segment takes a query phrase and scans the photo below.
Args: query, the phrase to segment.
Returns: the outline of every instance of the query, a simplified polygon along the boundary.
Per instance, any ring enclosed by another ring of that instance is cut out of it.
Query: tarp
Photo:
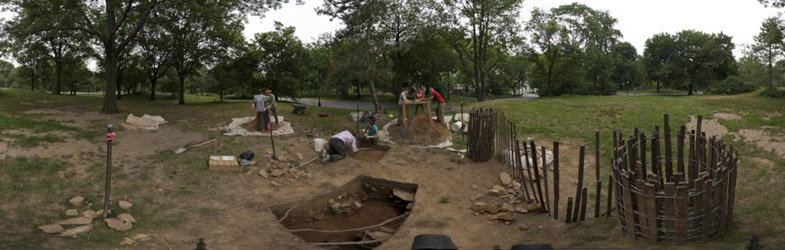
[[[126,123],[133,126],[124,126],[131,129],[136,128],[141,128],[145,129],[152,130],[158,129],[161,124],[167,123],[163,117],[159,116],[153,116],[146,114],[140,117],[134,116],[132,113],[127,116]]]
[[[232,118],[232,121],[229,125],[221,127],[221,131],[223,131],[224,135],[231,136],[270,136],[270,132],[265,130],[259,131],[249,131],[243,128],[242,125],[250,122],[254,121],[255,117],[242,117],[240,118]],[[278,136],[285,135],[294,134],[294,131],[291,125],[291,123],[283,121],[283,116],[278,116],[280,125],[277,129],[272,132],[272,136]]]

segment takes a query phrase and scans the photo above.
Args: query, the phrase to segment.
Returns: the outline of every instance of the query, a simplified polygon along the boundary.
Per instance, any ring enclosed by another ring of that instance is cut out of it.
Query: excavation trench
[[[410,214],[417,188],[416,184],[397,182],[365,176],[359,176],[346,184],[325,194],[302,201],[274,206],[271,210],[281,224],[294,234],[308,242],[318,246],[322,246],[332,249],[371,249],[380,245],[394,234]]]

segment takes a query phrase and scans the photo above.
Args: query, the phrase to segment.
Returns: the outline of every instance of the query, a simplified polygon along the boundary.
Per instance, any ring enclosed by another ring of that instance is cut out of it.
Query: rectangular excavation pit
[[[279,221],[287,230],[308,242],[318,246],[328,247],[332,249],[371,249],[379,245],[391,237],[409,215],[417,189],[417,184],[397,182],[365,176],[359,176],[349,182],[327,193],[302,201],[274,206],[270,209]]]

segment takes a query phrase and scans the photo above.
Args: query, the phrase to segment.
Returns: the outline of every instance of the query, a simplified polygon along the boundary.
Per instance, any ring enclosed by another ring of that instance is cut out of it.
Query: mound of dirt
[[[247,130],[248,131],[257,131],[257,119],[253,119],[252,121],[241,125],[241,127]],[[281,127],[284,123],[277,124],[273,121],[271,121],[271,129],[274,131]],[[264,121],[262,121],[262,122],[262,132],[270,132],[265,129]]]
[[[450,135],[450,133],[447,127],[434,120],[425,113],[423,112],[408,120],[405,126],[394,125],[389,128],[389,135],[391,140],[395,142],[411,145],[417,145],[424,146],[438,144],[448,139]]]

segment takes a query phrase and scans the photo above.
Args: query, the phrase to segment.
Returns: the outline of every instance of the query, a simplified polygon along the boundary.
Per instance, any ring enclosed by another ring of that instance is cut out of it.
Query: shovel
[[[175,150],[174,151],[175,154],[180,154],[188,150],[188,149],[192,149],[198,147],[211,143],[217,140],[218,139],[214,139],[199,143],[192,146],[186,147],[182,147]]]

